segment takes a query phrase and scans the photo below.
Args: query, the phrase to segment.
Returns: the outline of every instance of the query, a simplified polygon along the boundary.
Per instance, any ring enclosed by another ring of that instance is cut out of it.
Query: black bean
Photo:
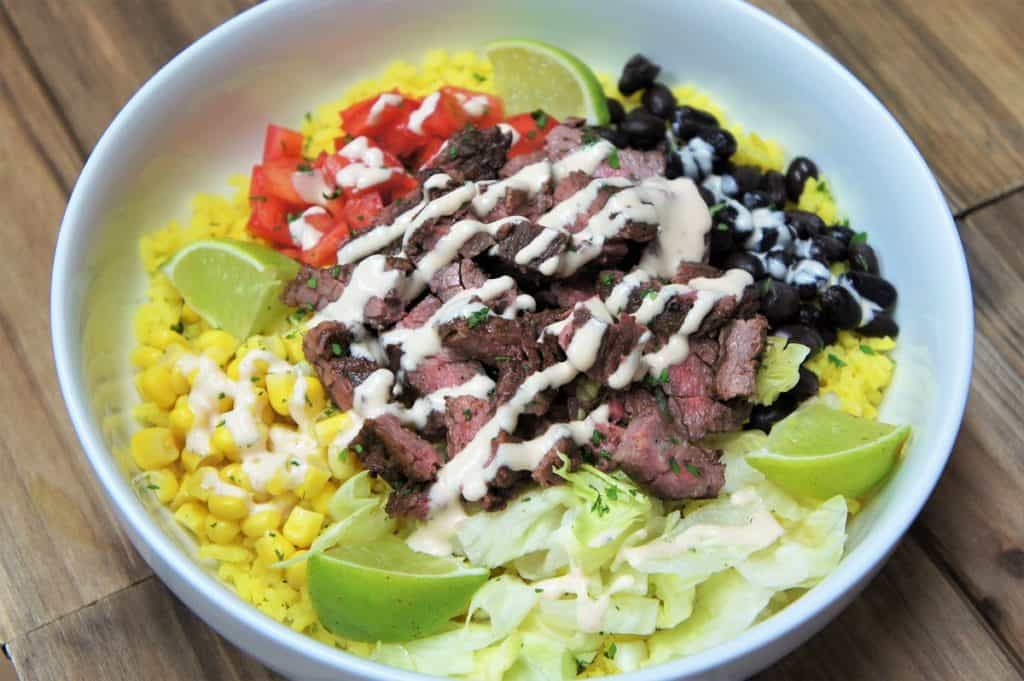
[[[756,405],[752,408],[749,419],[745,427],[749,429],[757,429],[769,433],[773,425],[787,416],[794,411],[797,405],[795,400],[785,395],[781,395],[775,402],[768,406]]]
[[[877,257],[874,250],[870,245],[863,243],[854,243],[849,246],[848,253],[848,258],[850,265],[850,270],[855,271],[866,272],[877,275],[879,272],[879,267]]]
[[[629,136],[621,130],[611,127],[599,127],[593,129],[597,134],[604,139],[610,142],[618,148],[623,149],[628,147],[630,142]]]
[[[761,174],[759,169],[753,166],[737,166],[732,174],[738,188],[738,193],[741,195],[747,192],[757,189],[761,180]]]
[[[702,199],[709,208],[714,205],[716,202],[714,194],[708,189],[699,185],[697,188]],[[670,156],[674,156],[678,162],[678,155],[674,154],[670,154]],[[680,164],[680,172],[676,177],[682,175],[681,166],[681,161]],[[715,219],[713,216],[713,222]]]
[[[665,125],[663,120],[651,114],[639,106],[628,113],[626,118],[620,125],[620,130],[627,135],[631,146],[644,150],[652,150],[665,136]]]
[[[797,318],[800,307],[800,299],[797,290],[793,287],[775,280],[768,280],[761,286],[760,305],[760,310],[773,327],[783,325]]]
[[[786,272],[793,261],[793,256],[792,252],[781,248],[774,248],[765,255],[765,269],[772,277],[781,280],[785,280]],[[764,230],[764,234],[775,233],[775,230]]]
[[[786,199],[786,185],[785,178],[779,171],[769,170],[762,176],[759,187],[769,198],[772,206],[780,209],[784,207]]]
[[[817,374],[802,366],[799,369],[799,378],[797,384],[790,390],[785,393],[786,396],[799,402],[814,396],[818,393],[819,383]]]
[[[817,215],[810,212],[799,210],[791,210],[785,212],[785,221],[796,230],[797,237],[801,239],[807,239],[822,233],[826,228],[823,220]]]
[[[660,66],[653,63],[643,55],[637,54],[628,60],[624,67],[618,83],[619,92],[627,96],[652,85],[660,70]]]
[[[809,326],[802,323],[782,326],[774,331],[775,335],[787,338],[791,341],[805,346],[810,348],[812,356],[824,347],[824,343],[821,334],[813,326]],[[800,316],[802,321],[804,307],[802,306]]]
[[[818,248],[826,260],[830,263],[845,260],[847,255],[847,249],[845,244],[839,240],[832,237],[826,234],[822,234],[812,237],[812,244]]]
[[[719,128],[707,128],[700,131],[698,136],[714,148],[715,155],[718,159],[727,160],[736,152],[737,146],[736,140],[731,133],[726,130]]]
[[[764,267],[759,258],[749,253],[743,252],[734,252],[727,257],[724,262],[724,266],[728,269],[738,268],[748,272],[755,280],[764,277]]]
[[[855,233],[850,227],[843,225],[833,225],[829,230],[828,235],[847,245],[849,245]]]
[[[861,320],[861,309],[860,305],[851,293],[846,289],[836,284],[826,289],[821,296],[821,305],[823,317],[826,323],[839,329],[852,329],[857,327]]]
[[[713,223],[712,229],[709,234],[709,256],[713,261],[718,262],[732,253],[734,249],[735,244],[730,226],[723,222]]]
[[[676,98],[669,88],[664,85],[656,82],[652,87],[647,88],[642,97],[642,103],[645,109],[655,116],[666,120],[671,118],[676,107]]]
[[[877,313],[871,321],[857,329],[858,332],[866,336],[877,337],[881,337],[885,336],[894,337],[898,336],[899,332],[899,327],[889,314],[885,313]]]
[[[789,199],[794,202],[798,201],[804,185],[806,181],[809,177],[818,178],[818,170],[814,162],[805,157],[796,157],[789,164],[785,177],[785,187],[786,193]]]
[[[626,114],[624,107],[620,101],[612,98],[607,98],[606,102],[611,122],[616,124],[621,122],[625,118]]]
[[[744,193],[742,197],[742,202],[748,209],[752,210],[760,208],[770,207],[770,200],[767,194],[759,190],[755,190]]]
[[[885,310],[895,304],[897,297],[897,292],[894,286],[884,278],[868,272],[858,271],[850,271],[846,275],[855,290],[862,296],[877,304]]]
[[[687,141],[705,128],[718,128],[718,120],[708,112],[685,105],[676,108],[672,115],[672,129],[676,136],[682,140]]]

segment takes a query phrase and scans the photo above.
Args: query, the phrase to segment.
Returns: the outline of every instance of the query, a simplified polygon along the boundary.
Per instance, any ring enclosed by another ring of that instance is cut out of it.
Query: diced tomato
[[[408,115],[419,105],[419,101],[402,95],[395,89],[356,103],[340,113],[344,130],[354,137],[363,136],[376,137],[381,131],[392,128],[408,119]],[[396,104],[386,103],[378,106],[375,116],[373,109],[383,95],[389,95],[388,99],[392,101],[394,95],[402,97],[402,101]]]
[[[384,204],[380,194],[376,192],[368,192],[350,200],[346,203],[342,213],[345,221],[353,232],[360,232],[369,227],[378,213],[382,210]]]
[[[509,151],[509,157],[533,152],[543,148],[547,133],[558,124],[557,119],[542,112],[538,112],[518,114],[504,121],[516,131],[518,138]]]
[[[503,105],[501,99],[496,96],[453,86],[445,86],[441,88],[441,92],[453,96],[468,121],[480,128],[487,128],[495,125],[504,118]]]
[[[282,158],[301,158],[302,154],[304,139],[301,133],[282,127],[271,124],[267,126],[263,154],[263,163]]]
[[[321,238],[317,245],[310,249],[301,253],[300,260],[307,264],[319,267],[325,267],[336,263],[338,247],[349,238],[350,230],[345,221],[337,222],[335,227]]]
[[[304,216],[303,220],[323,234],[331,232],[338,223],[338,219],[328,213],[315,213]]]
[[[266,195],[275,197],[291,204],[306,204],[295,189],[292,183],[292,175],[300,169],[309,169],[309,165],[300,157],[282,157],[262,163],[262,170],[266,183],[265,191]]]
[[[382,182],[363,188],[343,187],[342,192],[345,199],[349,200],[367,193],[378,193],[384,201],[388,202],[407,193],[418,186],[416,180],[406,172],[401,162],[395,156],[380,148],[370,139],[367,147],[380,151],[382,167],[394,169],[389,178]],[[335,187],[338,173],[348,166],[357,163],[364,163],[364,159],[354,159],[347,156],[339,152],[317,160],[324,174],[328,185]]]
[[[301,211],[300,207],[288,203],[268,193],[270,186],[263,166],[258,165],[253,168],[250,187],[250,199],[251,213],[248,225],[250,232],[275,244],[285,246],[292,245],[286,217],[289,213]]]
[[[423,119],[421,127],[425,135],[446,139],[466,125],[470,120],[454,93],[442,90],[425,98],[424,102],[435,101],[432,111]]]
[[[431,138],[415,133],[408,128],[406,120],[394,127],[381,131],[374,139],[380,147],[394,156],[405,160],[412,156],[430,142]]]
[[[302,253],[300,249],[296,248],[279,248],[275,250],[294,260],[300,260]]]

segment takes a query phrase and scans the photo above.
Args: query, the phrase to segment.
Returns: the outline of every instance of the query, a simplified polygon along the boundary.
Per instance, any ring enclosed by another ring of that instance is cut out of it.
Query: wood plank
[[[4,547],[0,559],[0,640],[5,640],[121,588],[149,573],[119,530],[102,502],[68,421],[53,372],[49,341],[48,299],[50,266],[57,229],[66,196],[64,186],[76,174],[72,147],[58,128],[46,139],[33,137],[40,131],[24,126],[25,121],[43,122],[56,119],[13,45],[7,25],[0,21],[0,140],[0,187],[4,187],[4,265],[0,270],[0,287],[15,294],[0,299],[0,375],[4,375],[4,390],[0,391],[0,494],[6,505],[0,517],[0,534]],[[43,146],[55,149],[52,157],[44,156]]]
[[[1024,516],[1019,499],[1024,485],[1024,432],[1019,405],[1024,389],[1024,252],[1020,238],[1024,223],[1024,193],[1019,193],[973,214],[963,223],[961,231],[968,253],[974,291],[977,327],[973,381],[969,406],[953,458],[933,498],[923,514],[919,536],[931,544],[967,590],[989,622],[1019,657],[1024,659]]]
[[[22,40],[37,61],[39,69],[52,91],[60,109],[66,113],[78,146],[91,150],[112,118],[132,94],[165,63],[198,38],[254,2],[249,0],[223,0],[160,2],[139,4],[110,0],[68,3],[62,0],[3,0],[3,4]]]
[[[800,16],[830,51],[872,89],[907,129],[940,179],[955,212],[1024,184],[1024,92],[1020,86],[1020,74],[1024,65],[1024,17],[1019,0],[985,0],[978,2],[959,2],[955,0],[859,0],[855,2],[790,2]]]
[[[976,612],[948,579],[926,556],[917,542],[909,538],[902,543],[882,572],[843,614],[803,646],[770,669],[754,677],[759,681],[859,681],[865,679],[927,679],[934,680],[983,679],[990,681],[1020,679],[1020,671],[980,625]]]
[[[109,597],[17,638],[9,644],[10,653],[22,679],[26,681],[61,681],[72,678],[113,680],[122,679],[158,678],[162,681],[194,681],[198,679],[216,679],[220,681],[276,681],[281,679],[217,635],[187,609],[155,578],[150,578]]]

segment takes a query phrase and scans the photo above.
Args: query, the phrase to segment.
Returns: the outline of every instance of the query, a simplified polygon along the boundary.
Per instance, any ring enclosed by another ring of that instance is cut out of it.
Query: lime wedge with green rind
[[[258,244],[223,238],[214,238],[190,243],[178,251],[161,267],[186,302],[210,325],[223,329],[239,340],[270,329],[290,311],[280,300],[280,295],[286,283],[297,274],[299,266],[294,260],[270,248]]]
[[[369,544],[336,547],[310,556],[307,567],[309,594],[322,624],[333,633],[353,640],[399,642],[423,637],[436,632],[453,617],[465,611],[474,593],[488,580],[488,569],[468,567],[455,559],[416,552],[399,539],[389,538]]]
[[[487,43],[485,51],[494,68],[494,81],[496,92],[503,98],[507,112],[513,114],[540,109],[560,120],[573,116],[583,116],[591,125],[606,125],[609,121],[609,114],[603,89],[595,74],[585,63],[565,50],[540,41],[525,39],[507,39]]]
[[[838,494],[852,498],[863,496],[874,487],[890,472],[911,432],[910,425],[896,426],[856,417],[817,403],[800,409],[774,426],[764,449],[750,453],[746,458],[747,463],[764,474],[773,482],[794,495],[824,499]]]

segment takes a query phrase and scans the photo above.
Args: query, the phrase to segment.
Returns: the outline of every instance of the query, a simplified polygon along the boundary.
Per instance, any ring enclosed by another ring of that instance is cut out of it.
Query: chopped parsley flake
[[[649,289],[644,292],[644,298],[653,299],[657,299],[658,291],[654,289]]]
[[[599,490],[591,507],[591,512],[601,516],[608,514],[611,510],[607,503],[604,500]]]
[[[468,420],[472,418],[473,414],[472,410],[468,408],[464,409],[463,410],[463,415],[466,420]]]
[[[677,446],[681,444],[681,441],[679,437],[675,436],[670,436],[670,441],[673,445],[677,445]]]
[[[146,488],[152,490],[159,490],[160,486],[157,484],[149,483],[151,484],[147,484]]]
[[[170,329],[175,332],[181,334],[184,330],[184,324],[180,320],[175,324],[170,326]]]
[[[490,309],[487,307],[483,307],[470,314],[467,318],[468,328],[474,328],[482,323],[484,323],[490,314]]]
[[[548,115],[543,111],[538,109],[534,111],[530,114],[539,130],[545,128],[549,120]]]
[[[877,354],[875,350],[871,347],[861,343],[860,348],[861,352],[868,355],[873,355]]]
[[[334,342],[330,345],[333,356],[337,357],[342,355],[342,348],[340,343]]]
[[[343,449],[338,452],[338,457],[339,461],[344,462],[348,459],[349,449]]]
[[[226,393],[222,392],[221,392],[219,393],[218,394],[218,399],[223,399],[226,397]]]
[[[503,355],[499,355],[494,357],[495,361],[498,362],[506,362],[511,360],[513,358],[510,356]]]
[[[598,445],[606,439],[608,438],[604,433],[599,430],[594,430],[592,434],[591,440],[594,445]]]
[[[532,140],[536,138],[537,134],[537,130],[529,130],[526,134],[527,139],[528,139]]]
[[[670,467],[673,473],[679,474],[681,470],[679,463],[674,457],[670,457],[669,460]]]
[[[835,366],[839,368],[846,366],[846,362],[841,359],[833,353],[829,353],[827,356],[828,361]]]
[[[297,165],[297,171],[302,172],[312,172],[312,166],[306,162],[302,162]]]
[[[700,478],[704,475],[701,470],[692,464],[686,462],[685,466],[686,470],[694,477]]]
[[[279,561],[283,561],[284,560],[284,556],[282,552],[278,549],[275,548],[274,551],[276,556]]]
[[[362,453],[364,448],[363,449],[363,445],[359,444],[355,444],[353,447],[354,451],[358,453]]]
[[[323,198],[326,200],[333,200],[338,198],[341,194],[341,188],[335,188],[334,192],[328,193],[322,193]]]
[[[337,278],[340,276],[342,269],[341,265],[335,265],[330,268],[329,271],[332,277]]]
[[[614,642],[605,650],[604,655],[608,660],[614,660],[617,653],[617,647]]]
[[[581,141],[584,146],[590,146],[597,143],[599,137],[588,131],[583,133]]]
[[[453,144],[449,150],[448,154],[451,159],[457,158],[459,153],[458,147]]]
[[[292,466],[300,466],[301,464],[298,460],[294,459],[290,459],[288,463]]]
[[[851,244],[863,244],[867,242],[868,237],[867,233],[862,231],[854,234],[850,241]]]
[[[607,162],[610,167],[614,169],[620,169],[620,161],[617,149],[613,149],[607,159]]]
[[[728,205],[726,202],[721,202],[711,206],[709,209],[709,214],[714,215]]]
[[[608,499],[613,501],[617,500],[619,491],[618,488],[610,484],[606,489],[606,495]]]
[[[603,285],[607,286],[611,286],[614,282],[614,278],[612,274],[606,273],[601,276],[600,280]]]
[[[714,226],[716,230],[725,232],[729,231],[730,228],[728,224],[724,223],[718,223]]]
[[[474,72],[473,71],[472,75],[474,79],[478,82],[482,82],[481,83],[486,81],[486,77],[480,73]]]
[[[669,372],[667,368],[662,370],[657,379],[658,383],[663,384],[668,382],[669,378]]]
[[[610,461],[611,457],[611,453],[608,450],[604,449],[600,449],[598,452],[598,456],[602,458],[609,459]]]
[[[318,284],[318,278],[315,276],[311,276],[307,281],[307,287],[312,289],[316,289]]]

